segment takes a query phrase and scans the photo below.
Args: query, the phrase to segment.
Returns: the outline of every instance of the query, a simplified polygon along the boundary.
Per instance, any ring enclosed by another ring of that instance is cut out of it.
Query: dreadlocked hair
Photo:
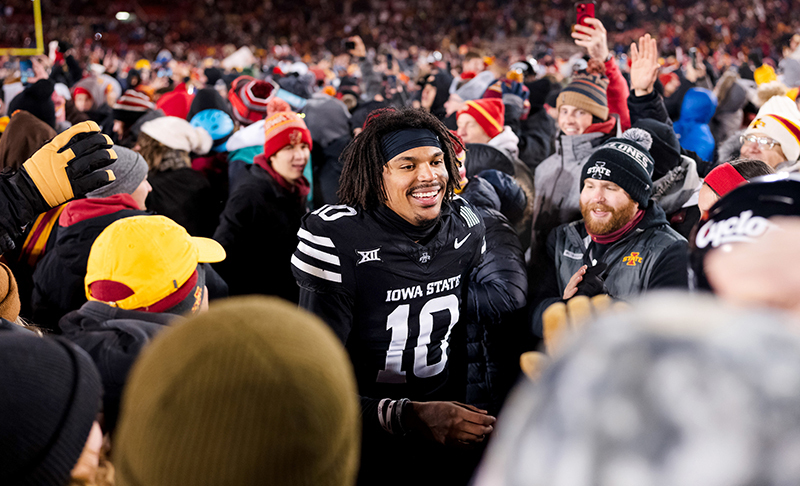
[[[463,145],[445,126],[437,117],[423,110],[409,108],[398,110],[387,108],[374,111],[369,115],[362,132],[346,147],[341,156],[343,166],[338,194],[340,203],[352,207],[359,206],[371,211],[387,201],[387,195],[383,180],[384,167],[388,161],[384,160],[381,143],[384,136],[397,130],[418,128],[431,130],[439,139],[444,156],[444,161],[448,179],[445,189],[444,200],[450,202],[456,189],[460,189],[456,153],[464,149]]]

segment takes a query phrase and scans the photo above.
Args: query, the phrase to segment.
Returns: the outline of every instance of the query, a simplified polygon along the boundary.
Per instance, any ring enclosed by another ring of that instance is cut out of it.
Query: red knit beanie
[[[467,101],[465,107],[458,111],[458,115],[467,114],[473,117],[489,137],[493,138],[498,135],[503,131],[504,121],[504,113],[505,109],[502,100],[497,98],[482,99]]]
[[[311,150],[313,144],[310,132],[302,118],[297,114],[290,111],[280,111],[268,117],[264,122],[265,132],[264,157],[268,159],[277,152],[288,145],[296,144],[302,142],[306,142]]]

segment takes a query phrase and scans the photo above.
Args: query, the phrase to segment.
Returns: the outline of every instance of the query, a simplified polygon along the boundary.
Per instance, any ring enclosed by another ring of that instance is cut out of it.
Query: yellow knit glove
[[[591,320],[608,311],[623,308],[628,305],[620,301],[614,301],[608,294],[601,294],[591,298],[583,296],[574,297],[565,302],[558,302],[548,307],[542,315],[544,340],[547,354],[534,351],[523,353],[520,358],[520,365],[523,371],[530,379],[537,380],[552,359],[556,358],[562,350],[565,342],[570,334],[577,333]]]
[[[97,171],[111,164],[118,157],[112,148],[113,143],[110,137],[101,133],[98,125],[92,121],[80,123],[61,133],[31,156],[23,165],[21,170],[26,173],[48,207],[54,207],[77,196],[82,196],[114,180],[114,175],[111,170]]]

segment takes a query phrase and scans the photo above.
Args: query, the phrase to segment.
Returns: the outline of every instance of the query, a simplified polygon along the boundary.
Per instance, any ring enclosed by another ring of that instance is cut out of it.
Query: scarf
[[[587,227],[587,232],[591,237],[592,241],[602,245],[607,245],[617,241],[637,225],[643,219],[645,212],[644,210],[640,209],[634,217],[629,222],[619,229],[611,233],[604,235],[595,235],[590,233]]]
[[[298,196],[301,201],[307,197],[310,191],[310,184],[306,178],[302,177],[293,184],[288,181],[274,170],[269,163],[268,159],[262,154],[257,156],[253,159],[253,163],[267,171],[272,178],[284,189],[290,194]]]

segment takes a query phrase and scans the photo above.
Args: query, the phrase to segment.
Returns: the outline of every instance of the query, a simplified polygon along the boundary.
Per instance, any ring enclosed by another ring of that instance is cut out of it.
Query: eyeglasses
[[[740,138],[740,144],[743,145],[747,142],[758,144],[760,148],[764,148],[771,149],[776,146],[780,146],[780,143],[770,138],[766,137],[761,137],[754,135],[747,135],[749,136],[741,135]]]

